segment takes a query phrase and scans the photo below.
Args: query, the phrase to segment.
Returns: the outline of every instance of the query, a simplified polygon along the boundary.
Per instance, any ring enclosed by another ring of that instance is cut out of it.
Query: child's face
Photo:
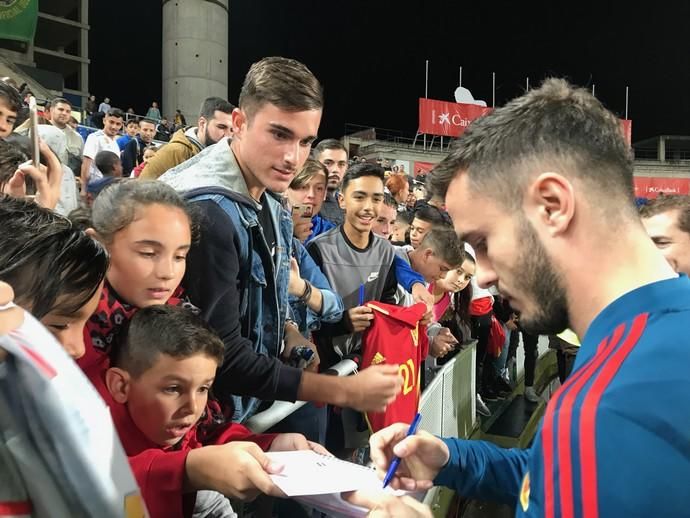
[[[137,218],[125,228],[115,233],[111,242],[106,244],[112,259],[107,276],[108,280],[117,293],[128,303],[140,308],[158,304],[165,304],[181,281],[185,272],[187,253],[191,245],[190,221],[187,215],[182,209],[158,204],[154,204],[137,208]]]
[[[445,278],[439,280],[438,285],[445,291],[453,293],[463,291],[470,282],[476,271],[476,267],[473,262],[465,260],[459,268],[451,270],[447,272]]]
[[[362,176],[349,182],[345,191],[340,193],[340,206],[345,212],[345,225],[361,233],[366,233],[370,232],[377,214],[383,202],[384,194],[384,188],[382,180],[375,176]]]
[[[385,204],[381,204],[375,221],[372,226],[372,230],[375,234],[387,239],[389,238],[397,216],[397,211],[395,207],[391,207]]]
[[[318,214],[324,202],[326,194],[326,179],[324,175],[319,173],[314,175],[305,185],[298,189],[288,188],[287,195],[290,202],[291,206],[302,205],[312,205],[314,214]]]
[[[412,222],[410,226],[410,243],[413,247],[415,249],[419,247],[424,237],[432,228],[433,224],[415,217]]]
[[[213,382],[218,365],[216,360],[200,353],[180,360],[167,355],[161,354],[153,366],[135,379],[130,378],[126,402],[129,413],[136,426],[151,441],[162,446],[171,446],[177,443],[198,421],[205,409],[208,397],[208,392]]]
[[[41,319],[41,323],[51,332],[60,343],[69,355],[76,360],[84,355],[85,351],[84,334],[84,328],[87,321],[96,310],[100,297],[102,289],[102,282],[90,300],[74,313],[67,313],[59,308],[64,304],[69,304],[69,300],[57,300],[56,309],[48,313]]]
[[[11,109],[9,105],[4,100],[0,100],[0,138],[4,139],[12,133],[15,122],[17,116],[17,112]]]
[[[148,162],[154,155],[155,157],[155,152],[149,149],[145,151],[143,157],[144,162]]]
[[[397,220],[392,226],[391,236],[391,240],[397,242],[404,242],[406,233],[409,226],[402,223]]]

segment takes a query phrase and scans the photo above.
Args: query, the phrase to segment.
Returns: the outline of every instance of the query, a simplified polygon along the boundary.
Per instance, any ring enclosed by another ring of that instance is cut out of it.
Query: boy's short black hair
[[[20,165],[28,159],[26,155],[21,148],[3,140],[0,140],[0,192],[12,178]]]
[[[22,105],[22,100],[20,96],[18,91],[12,86],[4,81],[0,81],[0,100],[3,100],[9,107],[12,111],[17,112],[21,109]]]
[[[418,206],[414,213],[413,219],[417,218],[425,222],[430,223],[434,226],[448,226],[452,227],[452,221],[446,212],[434,206],[427,204]]]
[[[399,211],[397,214],[396,219],[396,223],[401,224],[408,226],[411,224],[411,218],[409,212],[405,211]]]
[[[107,112],[106,116],[108,116],[116,118],[124,119],[124,114],[122,110],[118,108],[112,108]]]
[[[368,176],[373,176],[379,178],[384,185],[385,183],[385,178],[384,169],[380,166],[364,162],[353,165],[349,168],[343,177],[341,189],[345,193],[348,183],[358,178]]]
[[[393,196],[388,193],[385,193],[384,196],[383,204],[392,208],[394,208],[397,210],[398,205],[397,201],[393,198]]]
[[[137,378],[154,365],[160,355],[167,355],[179,360],[198,355],[206,355],[221,365],[224,358],[224,345],[222,341],[201,318],[189,309],[180,306],[162,305],[153,305],[137,311],[128,324],[126,332],[113,350],[112,359],[112,366],[120,368],[128,372],[132,377]]]
[[[121,161],[120,156],[116,153],[112,151],[108,150],[103,150],[98,152],[94,158],[94,162],[97,169],[105,176],[112,176],[116,164]]]

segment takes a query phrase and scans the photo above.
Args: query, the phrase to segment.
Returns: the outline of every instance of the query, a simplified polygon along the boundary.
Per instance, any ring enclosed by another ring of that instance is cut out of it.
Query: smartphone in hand
[[[31,142],[32,162],[35,167],[39,167],[40,161],[40,153],[38,129],[38,120],[36,100],[32,95],[29,100],[30,129],[29,134]]]
[[[311,219],[313,215],[313,205],[307,204],[302,205],[294,205],[292,208],[292,215],[294,218],[298,218]]]

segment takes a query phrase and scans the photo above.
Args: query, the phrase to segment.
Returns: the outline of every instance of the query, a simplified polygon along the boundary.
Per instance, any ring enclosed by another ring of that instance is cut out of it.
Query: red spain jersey
[[[362,334],[362,368],[378,364],[396,364],[400,366],[400,372],[403,378],[403,388],[395,400],[381,413],[370,412],[366,414],[370,429],[375,432],[391,424],[398,422],[410,423],[414,417],[418,407],[420,392],[420,370],[428,353],[428,340],[425,326],[418,324],[426,311],[426,306],[422,302],[406,308],[378,302],[368,302],[367,306],[372,308],[374,316],[370,327]]]

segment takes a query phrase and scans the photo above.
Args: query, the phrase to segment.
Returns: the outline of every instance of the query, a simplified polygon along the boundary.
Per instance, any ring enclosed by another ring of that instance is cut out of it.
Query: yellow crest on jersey
[[[385,358],[380,352],[376,352],[376,353],[372,359],[371,362],[372,365],[376,365],[385,362]]]
[[[418,322],[415,326],[415,328],[410,330],[414,346],[416,347],[418,346],[419,330],[419,325]]]

